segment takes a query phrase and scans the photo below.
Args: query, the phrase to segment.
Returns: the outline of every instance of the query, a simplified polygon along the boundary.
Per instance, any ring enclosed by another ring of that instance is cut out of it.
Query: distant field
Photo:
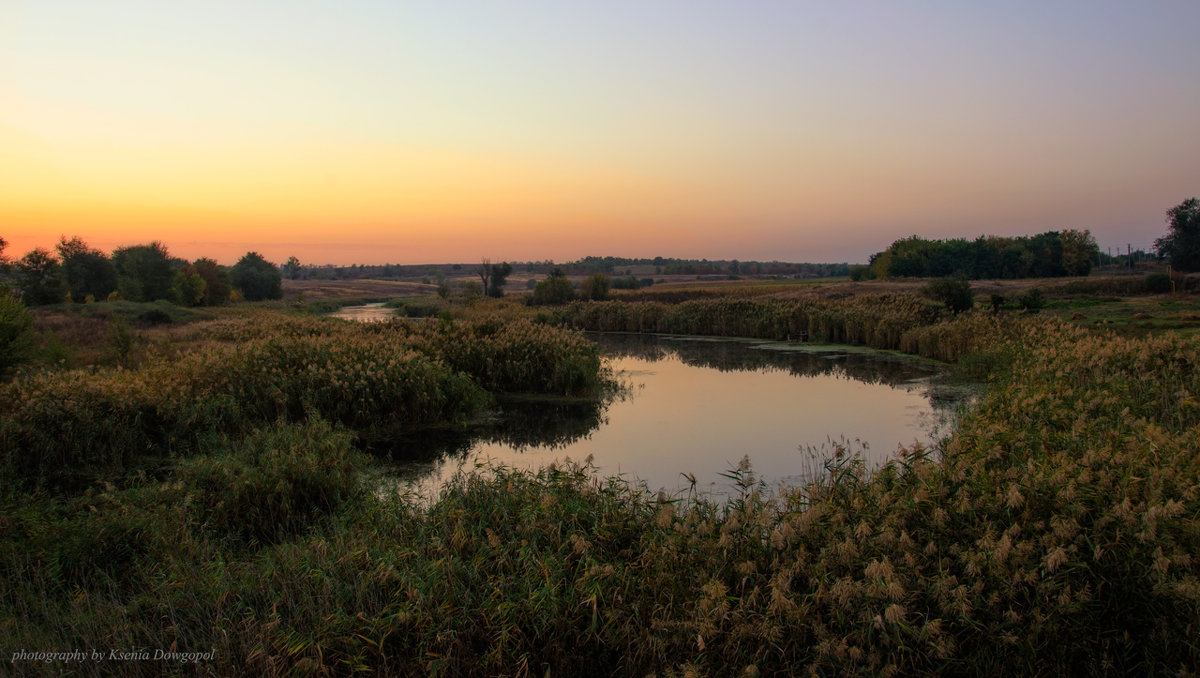
[[[1200,302],[1192,295],[1153,295],[1128,293],[1127,288],[1144,278],[1144,274],[1102,273],[1085,277],[1028,279],[980,280],[971,282],[977,306],[987,308],[993,295],[1001,295],[1010,306],[1018,296],[1033,288],[1039,288],[1046,293],[1046,305],[1040,312],[1057,316],[1083,326],[1106,326],[1119,332],[1132,334],[1155,333],[1165,330],[1200,335]],[[635,291],[613,290],[610,295],[615,299],[661,301],[672,304],[685,299],[725,294],[742,295],[777,295],[823,299],[840,299],[882,294],[920,293],[929,279],[897,279],[854,282],[844,278],[701,280],[694,276],[657,276],[662,282]],[[433,296],[437,286],[415,280],[362,280],[283,280],[285,299],[296,300],[302,292],[306,301],[349,299],[387,299]],[[510,278],[506,296],[518,297],[527,293],[526,280],[542,278],[519,271]],[[470,276],[458,275],[451,282],[473,280]],[[576,282],[583,276],[569,276]]]
[[[302,292],[306,300],[412,296],[431,295],[436,293],[436,286],[413,281],[355,280],[290,280],[284,279],[283,286],[285,299],[296,299]]]

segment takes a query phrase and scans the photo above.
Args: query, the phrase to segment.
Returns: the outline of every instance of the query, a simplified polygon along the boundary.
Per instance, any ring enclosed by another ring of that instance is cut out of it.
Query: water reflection
[[[579,460],[591,455],[604,473],[647,482],[648,489],[682,493],[692,488],[689,477],[696,478],[696,490],[724,495],[733,489],[723,474],[748,455],[757,476],[772,484],[801,484],[823,469],[823,455],[831,454],[836,441],[848,441],[873,466],[891,457],[899,447],[919,443],[929,445],[952,424],[954,410],[971,391],[943,383],[936,364],[907,357],[845,347],[818,347],[767,342],[628,335],[594,335],[610,368],[625,388],[601,404],[540,400],[507,400],[495,420],[469,431],[418,434],[388,443],[394,458],[407,460],[397,469],[428,497],[460,467],[471,468],[484,459],[515,467],[535,468],[565,457]]]
[[[332,317],[361,322],[374,322],[385,321],[396,316],[394,309],[386,307],[383,302],[375,302],[362,305],[348,306],[343,307],[328,315]]]

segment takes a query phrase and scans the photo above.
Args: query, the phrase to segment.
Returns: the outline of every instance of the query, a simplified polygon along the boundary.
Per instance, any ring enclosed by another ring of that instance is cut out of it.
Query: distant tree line
[[[89,246],[77,236],[67,240],[64,236],[53,251],[37,247],[15,261],[10,261],[3,253],[7,243],[0,238],[0,282],[11,289],[26,307],[60,303],[123,300],[141,302],[163,300],[186,306],[217,306],[239,298],[249,300],[277,299],[282,297],[280,269],[254,252],[247,253],[233,267],[223,267],[207,257],[189,261],[171,256],[165,246],[158,241],[115,249],[110,256]]]
[[[974,239],[928,240],[915,236],[895,241],[888,249],[871,256],[869,266],[854,266],[849,273],[853,279],[905,277],[933,277],[960,276],[970,279],[1025,278],[1034,277],[1084,276],[1089,274],[1099,254],[1096,242],[1089,231],[1065,230],[1048,232],[1032,236],[1004,237],[984,236]]]
[[[598,257],[590,256],[561,266],[569,274],[586,274],[594,272],[612,273],[635,266],[654,266],[656,274],[669,275],[775,276],[806,278],[817,277],[833,277],[849,275],[850,264],[844,263],[796,263],[776,261],[755,261],[692,259],[667,258],[661,257],[645,258]]]
[[[628,285],[627,279],[634,274],[629,269],[636,266],[654,266],[656,275],[736,276],[745,277],[763,276],[801,278],[849,276],[850,265],[846,263],[794,263],[775,261],[750,261],[664,258],[634,258],[589,256],[572,262],[558,263],[548,260],[509,263],[513,271],[545,275],[558,268],[567,275],[584,276],[594,273],[604,273],[610,276],[624,274],[626,279],[621,285]],[[371,265],[357,264],[343,266],[302,264],[293,257],[282,267],[284,277],[290,279],[319,280],[348,280],[363,279],[392,280],[420,278],[433,284],[441,278],[478,274],[477,266],[460,264],[428,264],[412,265],[390,264]]]

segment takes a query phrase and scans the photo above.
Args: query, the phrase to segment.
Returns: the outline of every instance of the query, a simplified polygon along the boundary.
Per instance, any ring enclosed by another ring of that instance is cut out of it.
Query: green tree
[[[1200,271],[1200,200],[1193,197],[1166,211],[1169,231],[1166,236],[1156,239],[1154,247],[1159,257],[1165,257],[1176,270],[1187,272]]]
[[[204,281],[204,290],[203,305],[209,306],[223,305],[229,301],[232,291],[230,276],[228,272],[214,261],[206,258],[201,258],[184,267],[187,273],[199,276]]]
[[[185,264],[176,271],[174,286],[177,291],[179,300],[186,306],[198,306],[203,305],[205,298],[206,284],[204,279],[192,269],[191,264]]]
[[[554,305],[566,303],[574,297],[574,290],[572,285],[561,268],[555,267],[544,280],[537,282],[529,303],[536,305]]]
[[[0,288],[0,376],[4,376],[11,368],[28,359],[33,349],[34,343],[33,316],[23,304],[7,288]]]
[[[177,290],[174,285],[176,268],[162,242],[154,241],[147,245],[138,245],[118,249],[113,252],[112,262],[117,271],[118,283],[118,290],[122,298],[132,301],[151,301],[163,299],[173,302],[177,300]]]
[[[1085,276],[1090,273],[1098,250],[1097,243],[1088,230],[1081,231],[1072,229],[1067,229],[1058,234],[1061,246],[1061,265],[1066,274],[1072,276]]]
[[[47,250],[36,247],[15,264],[15,285],[21,296],[21,300],[28,306],[33,306],[59,303],[63,301],[67,292],[60,265],[56,258]]]
[[[244,298],[249,301],[256,301],[282,298],[282,278],[278,267],[267,261],[256,252],[249,252],[233,266],[231,273],[231,280],[235,288],[241,291]]]
[[[579,290],[581,298],[600,301],[607,298],[609,290],[611,286],[611,278],[603,273],[595,273],[581,281]]]
[[[89,295],[95,299],[105,299],[110,293],[118,288],[117,270],[112,261],[99,250],[90,248],[76,235],[70,240],[61,237],[57,248],[66,285],[74,301],[82,303]]]

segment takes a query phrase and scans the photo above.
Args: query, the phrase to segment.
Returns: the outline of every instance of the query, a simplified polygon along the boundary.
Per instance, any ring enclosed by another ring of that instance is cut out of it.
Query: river
[[[739,492],[734,476],[746,479],[745,462],[765,489],[800,485],[824,471],[825,462],[839,445],[862,457],[869,468],[889,460],[903,446],[932,446],[952,428],[959,409],[979,388],[949,383],[941,364],[910,357],[854,347],[740,340],[640,335],[589,334],[600,345],[605,362],[623,388],[602,403],[565,402],[545,399],[504,399],[501,414],[494,423],[463,432],[424,433],[392,442],[397,472],[409,490],[431,498],[453,473],[495,463],[521,468],[536,468],[567,458],[580,461],[590,457],[602,475],[620,477],[678,497],[694,492],[718,496]]]

